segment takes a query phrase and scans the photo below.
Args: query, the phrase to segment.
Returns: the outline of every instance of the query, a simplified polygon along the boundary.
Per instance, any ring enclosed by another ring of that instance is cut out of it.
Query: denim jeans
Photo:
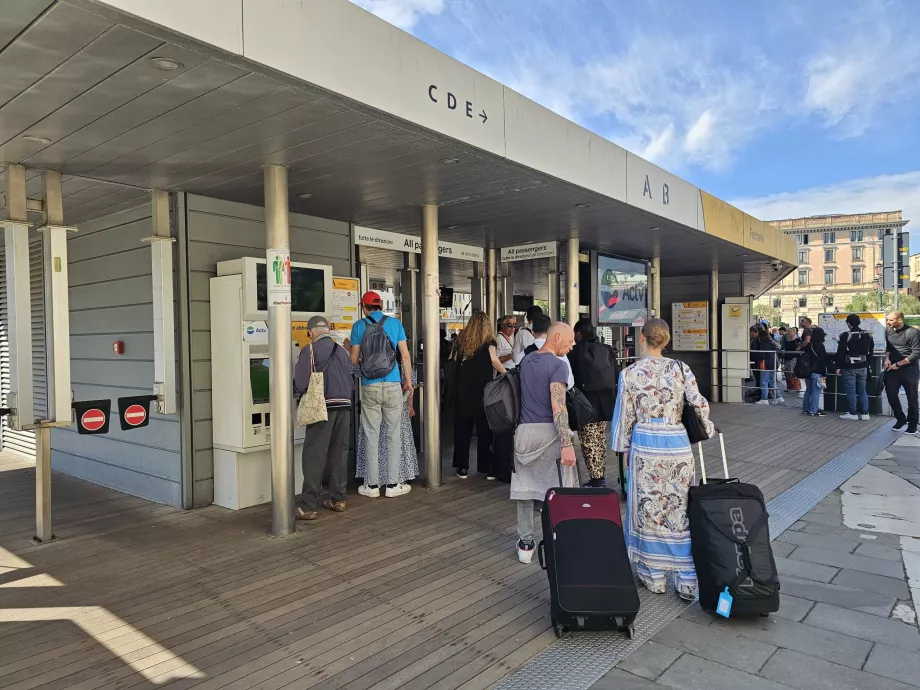
[[[842,369],[841,375],[846,396],[849,414],[854,415],[858,414],[863,415],[868,415],[868,396],[866,388],[868,371],[863,368],[859,369]]]
[[[774,394],[776,394],[776,389],[775,380],[776,372],[772,371],[762,370],[760,374],[761,400],[768,400],[770,391],[773,390]]]
[[[398,481],[400,464],[402,453],[402,409],[404,402],[401,384],[393,382],[386,382],[376,384],[362,385],[360,390],[362,427],[366,437],[367,482],[369,486],[379,485],[379,453],[381,425],[386,424],[387,452],[387,481],[393,485]]]
[[[819,405],[821,393],[820,380],[821,376],[816,373],[812,373],[806,380],[806,389],[803,401],[803,411],[812,414],[816,414],[819,410]]]

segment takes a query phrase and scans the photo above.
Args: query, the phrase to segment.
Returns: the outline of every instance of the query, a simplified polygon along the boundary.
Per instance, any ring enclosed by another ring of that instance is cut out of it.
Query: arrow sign
[[[106,434],[109,430],[109,419],[111,404],[111,400],[97,400],[93,401],[80,401],[72,403],[72,409],[74,410],[79,434],[84,435]]]
[[[483,124],[487,121],[488,117],[484,109],[483,109],[479,116],[482,120]]]
[[[157,395],[142,395],[122,398],[118,399],[119,416],[121,429],[127,431],[148,426],[150,421],[149,408],[151,402],[157,400]]]

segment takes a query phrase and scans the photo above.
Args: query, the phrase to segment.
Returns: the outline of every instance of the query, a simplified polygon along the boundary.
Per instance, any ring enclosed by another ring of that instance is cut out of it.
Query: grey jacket
[[[342,408],[351,406],[354,392],[354,380],[352,363],[345,349],[328,336],[322,336],[302,350],[294,370],[294,395],[297,400],[308,390],[311,376],[311,348],[315,348],[314,371],[324,373],[325,398],[328,408]]]

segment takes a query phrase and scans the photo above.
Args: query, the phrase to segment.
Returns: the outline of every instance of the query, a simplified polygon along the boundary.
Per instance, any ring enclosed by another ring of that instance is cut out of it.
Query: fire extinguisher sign
[[[269,249],[266,256],[267,298],[268,307],[291,305],[291,272],[290,251],[286,249]]]

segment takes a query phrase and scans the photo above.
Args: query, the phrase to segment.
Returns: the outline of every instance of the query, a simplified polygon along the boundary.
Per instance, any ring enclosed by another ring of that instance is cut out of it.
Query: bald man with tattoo
[[[535,549],[534,532],[534,513],[535,501],[542,501],[548,489],[558,486],[556,463],[561,460],[566,485],[575,485],[574,470],[576,459],[566,406],[566,393],[569,370],[567,363],[559,358],[564,356],[573,348],[575,331],[566,323],[556,323],[548,331],[546,340],[540,349],[524,358],[520,364],[521,404],[520,423],[515,433],[515,471],[512,476],[511,499],[517,501],[518,540],[517,545],[518,558],[523,563],[530,563]]]

